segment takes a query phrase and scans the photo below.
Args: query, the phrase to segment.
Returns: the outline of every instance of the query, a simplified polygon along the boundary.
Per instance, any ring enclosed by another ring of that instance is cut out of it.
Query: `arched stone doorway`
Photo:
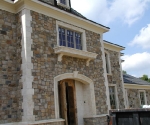
[[[76,71],[72,73],[67,73],[59,75],[54,78],[54,89],[55,107],[55,115],[57,119],[60,118],[61,118],[60,113],[60,102],[59,91],[59,87],[60,81],[63,85],[63,83],[67,84],[63,81],[67,80],[71,80],[74,81],[74,91],[76,92],[72,92],[74,97],[75,106],[77,113],[75,114],[77,118],[77,124],[79,125],[83,125],[83,118],[86,117],[91,117],[95,115],[96,115],[95,97],[94,90],[94,86],[93,81],[89,78],[83,75],[77,73],[79,72]]]

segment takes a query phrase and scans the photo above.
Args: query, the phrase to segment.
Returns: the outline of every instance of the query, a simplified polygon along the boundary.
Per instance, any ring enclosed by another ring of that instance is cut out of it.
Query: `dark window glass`
[[[66,42],[65,33],[65,29],[61,28],[59,28],[59,38],[60,46],[66,46]]]
[[[61,3],[66,5],[66,0],[60,0],[60,4]]]
[[[80,49],[81,50],[82,49],[81,38],[81,34],[80,33],[76,33],[75,31],[75,39],[76,45],[76,49]]]
[[[116,96],[115,91],[115,87],[114,86],[110,86],[109,88],[110,100],[111,109],[116,109],[116,97],[115,94]]]
[[[145,105],[145,97],[143,96],[145,96],[144,93],[145,92],[140,92],[140,97],[141,105]]]
[[[79,33],[66,29],[65,29],[61,27],[59,27],[59,40],[60,46],[65,46],[78,49],[82,50],[81,33]]]
[[[73,33],[73,31],[67,30],[67,39],[68,47],[74,48]]]
[[[109,73],[109,69],[108,62],[108,56],[105,52],[105,57],[106,65],[106,69],[107,73]]]

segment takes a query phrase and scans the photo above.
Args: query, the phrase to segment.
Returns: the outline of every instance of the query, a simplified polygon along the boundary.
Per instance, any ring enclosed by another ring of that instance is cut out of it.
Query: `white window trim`
[[[69,0],[66,0],[66,5],[61,3],[60,0],[57,0],[57,5],[64,7],[68,9],[70,9]]]
[[[147,101],[146,92],[145,90],[139,90],[139,94],[140,106],[141,104],[140,92],[144,92],[145,105],[147,105]]]
[[[119,109],[119,99],[118,99],[118,91],[117,91],[117,86],[113,84],[110,84],[109,87],[114,87],[115,88],[115,97],[116,97],[116,100],[115,101],[116,101],[116,109]],[[111,104],[110,104],[110,108],[111,108]],[[109,96],[110,96],[110,93],[109,93]],[[109,97],[110,98],[110,97]],[[110,103],[110,102],[109,103]]]
[[[60,21],[56,21],[56,25],[57,37],[57,45],[60,46],[59,43],[59,26],[62,27],[67,28],[65,29],[69,29],[73,31],[77,31],[77,32],[81,33],[81,38],[82,46],[82,50],[86,51],[87,49],[86,45],[86,41],[85,30],[82,29],[74,26]],[[76,49],[75,47],[74,49]]]
[[[107,71],[107,67],[106,67],[106,71],[107,75],[112,75],[111,70],[110,57],[109,51],[108,53],[105,49],[104,53],[105,52],[106,55],[107,53],[107,59],[105,59],[107,64],[108,64],[108,74]],[[104,65],[106,66],[106,64]]]

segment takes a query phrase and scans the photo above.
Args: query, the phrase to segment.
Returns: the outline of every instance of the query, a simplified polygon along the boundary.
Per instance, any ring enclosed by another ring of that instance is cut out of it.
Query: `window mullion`
[[[76,41],[75,36],[75,32],[73,32],[73,35],[74,47],[76,50]]]
[[[67,36],[67,29],[65,29],[65,35],[66,43],[66,47],[68,47],[68,43]]]

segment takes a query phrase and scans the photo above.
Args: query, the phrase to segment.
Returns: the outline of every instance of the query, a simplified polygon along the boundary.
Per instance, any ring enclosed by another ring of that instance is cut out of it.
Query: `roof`
[[[42,2],[50,5],[57,8],[69,13],[70,13],[81,18],[96,24],[108,29],[110,29],[110,28],[98,23],[93,21],[89,19],[88,19],[80,13],[75,10],[76,9],[70,8],[70,10],[65,9],[62,7],[57,6],[56,4],[54,5],[53,5],[42,0],[38,0]]]
[[[104,42],[117,46],[125,49],[126,48],[120,45],[116,44],[115,44],[105,40],[103,40]]]
[[[132,84],[145,85],[150,85],[150,83],[139,78],[137,78],[128,74],[123,74],[123,77],[124,83]]]

